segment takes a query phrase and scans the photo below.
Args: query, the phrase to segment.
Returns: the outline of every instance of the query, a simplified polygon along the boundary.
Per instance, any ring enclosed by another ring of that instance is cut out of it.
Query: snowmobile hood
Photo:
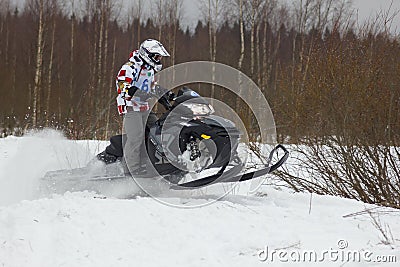
[[[223,118],[219,116],[213,115],[209,115],[203,119],[203,122],[208,125],[222,128],[226,129],[227,132],[232,135],[241,135],[240,131],[238,130],[233,122],[227,119]]]

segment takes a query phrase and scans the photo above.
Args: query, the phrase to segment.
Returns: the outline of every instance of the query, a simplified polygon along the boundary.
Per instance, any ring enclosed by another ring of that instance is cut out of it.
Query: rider
[[[123,128],[126,134],[126,141],[124,147],[124,162],[125,172],[132,175],[145,173],[145,168],[140,165],[146,162],[141,162],[140,152],[144,147],[144,140],[146,120],[149,114],[149,106],[148,99],[152,97],[155,89],[155,73],[162,69],[161,57],[170,57],[169,53],[159,41],[152,39],[147,39],[140,45],[139,50],[131,51],[129,61],[122,66],[116,78],[117,95],[117,104],[119,114],[124,116]]]

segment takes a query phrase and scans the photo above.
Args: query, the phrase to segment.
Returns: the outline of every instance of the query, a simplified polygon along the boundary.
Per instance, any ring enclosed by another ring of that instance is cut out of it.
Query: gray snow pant
[[[126,134],[126,142],[124,148],[124,159],[129,171],[133,171],[140,168],[141,164],[145,164],[147,161],[147,156],[144,143],[145,133],[145,126],[147,117],[150,112],[144,112],[130,111],[124,115],[123,127]]]

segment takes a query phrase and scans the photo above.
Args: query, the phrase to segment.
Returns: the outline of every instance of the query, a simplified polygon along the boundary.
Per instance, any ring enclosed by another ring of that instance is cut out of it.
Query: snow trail
[[[162,204],[149,197],[138,197],[134,199],[120,199],[87,192],[79,192],[40,196],[36,188],[39,180],[47,171],[85,166],[97,152],[101,151],[109,143],[102,141],[69,141],[57,131],[45,130],[19,138],[11,137],[0,139],[0,266],[27,266],[31,267],[80,266],[253,266],[397,266],[400,261],[400,228],[399,211],[332,196],[322,196],[299,193],[295,194],[269,186],[261,186],[258,194],[248,195],[244,185],[235,193],[220,199],[219,191],[208,187],[202,194],[182,193],[174,195],[168,192],[160,199],[176,206]],[[364,210],[370,210],[389,238],[388,241],[372,222],[371,215]],[[342,255],[361,255],[360,261],[341,259]],[[304,252],[309,257],[312,251],[314,259],[295,259]],[[381,259],[396,261],[382,264]],[[325,256],[324,251],[336,253]]]
[[[40,194],[38,188],[40,179],[44,176],[47,171],[68,168],[82,167],[89,161],[92,156],[90,152],[91,148],[83,146],[77,142],[67,140],[61,132],[49,129],[38,131],[34,131],[29,133],[23,137],[15,137],[11,136],[1,140],[0,145],[0,205],[6,205],[18,202],[22,200],[28,200],[37,199]]]

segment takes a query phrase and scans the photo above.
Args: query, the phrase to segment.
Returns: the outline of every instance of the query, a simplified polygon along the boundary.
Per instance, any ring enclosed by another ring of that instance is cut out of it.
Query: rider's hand
[[[176,96],[172,91],[168,91],[166,94],[167,97],[169,101],[170,101],[174,100]]]
[[[139,89],[139,88],[135,86],[130,86],[132,87],[127,88],[127,92],[129,97],[132,98]]]

